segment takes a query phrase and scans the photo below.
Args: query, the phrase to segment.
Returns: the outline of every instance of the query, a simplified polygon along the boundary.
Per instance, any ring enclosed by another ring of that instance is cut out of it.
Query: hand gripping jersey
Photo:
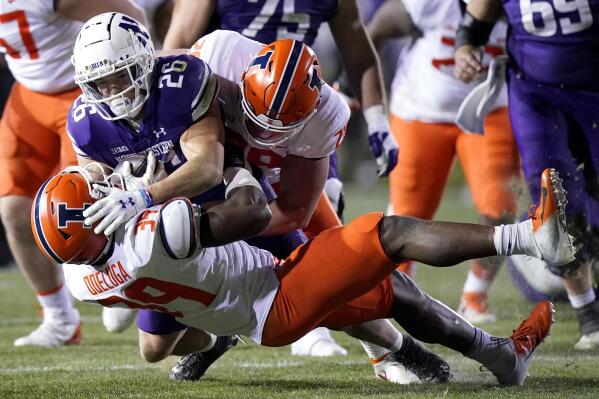
[[[83,103],[81,96],[76,100],[71,109],[68,116],[67,128],[76,152],[80,156],[104,163],[114,168],[119,162],[135,154],[145,154],[151,150],[158,160],[163,163],[168,174],[177,169],[186,159],[180,147],[180,137],[188,128],[202,117],[209,108],[218,93],[218,83],[207,64],[193,56],[181,55],[159,58],[154,68],[153,81],[150,91],[150,95],[145,105],[144,116],[140,125],[136,126],[127,120],[107,121],[98,114],[94,106]]]
[[[238,32],[245,36],[263,43],[269,43],[279,39],[289,38],[302,41],[309,45],[313,44],[319,28],[322,23],[331,19],[336,12],[337,0],[321,0],[317,1],[303,0],[217,0],[216,13],[220,21],[220,28]]]
[[[405,120],[416,120],[432,123],[453,123],[461,102],[480,81],[466,84],[453,77],[454,62],[453,57],[455,42],[455,32],[461,20],[462,15],[458,0],[402,0],[414,24],[423,34],[399,64],[391,88],[392,93],[390,107],[391,112]],[[483,64],[487,67],[492,57],[504,54],[506,26],[503,22],[498,22],[493,30],[488,44],[483,49]],[[507,104],[507,97],[504,90],[497,100],[493,109]]]
[[[576,0],[572,1],[558,0],[551,1],[515,0],[502,0],[509,24],[508,51],[515,68],[536,81],[560,87],[599,91],[599,15],[599,0]]]
[[[306,158],[321,158],[329,156],[344,138],[340,132],[348,122],[350,114],[348,106],[330,86],[324,83],[321,90],[321,98],[315,115],[297,135],[279,147],[272,149],[262,149],[246,146],[246,158],[255,165],[261,167],[271,184],[279,181],[280,166],[284,157],[289,154]],[[207,63],[215,74],[224,79],[219,79],[220,83],[219,97],[226,127],[237,134],[242,134],[243,113],[239,88],[238,84],[249,63],[264,45],[232,31],[217,30],[199,40],[190,50],[190,54],[194,55]]]
[[[212,248],[198,248],[195,242],[195,230],[192,220],[188,217],[172,220],[166,220],[174,214],[191,215],[189,201],[179,199],[146,210],[129,221],[126,226],[115,233],[114,249],[102,268],[97,269],[91,266],[64,264],[65,281],[72,294],[79,300],[111,306],[148,309],[171,315],[184,324],[220,335],[243,334],[260,343],[264,324],[279,285],[274,269],[275,260],[270,253],[240,242]],[[173,221],[178,227],[172,227]]]
[[[25,1],[7,0],[0,0],[0,51],[6,54],[6,59],[9,67],[16,80],[32,91],[47,93],[56,93],[75,88],[73,79],[74,71],[70,61],[73,45],[83,23],[62,17],[55,12],[55,0],[29,0]]]

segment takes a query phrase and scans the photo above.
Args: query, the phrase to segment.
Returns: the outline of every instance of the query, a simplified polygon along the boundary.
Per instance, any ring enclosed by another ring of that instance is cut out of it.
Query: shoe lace
[[[511,337],[517,352],[523,354],[527,354],[542,341],[535,330],[532,326],[528,325],[523,322],[513,333]]]

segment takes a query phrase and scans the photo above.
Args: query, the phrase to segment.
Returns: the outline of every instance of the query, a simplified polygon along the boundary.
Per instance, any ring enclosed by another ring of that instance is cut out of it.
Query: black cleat
[[[422,382],[447,383],[452,378],[454,373],[451,371],[450,367],[444,360],[434,353],[430,351],[417,341],[410,337],[404,335],[404,339],[403,344],[400,350],[389,355],[408,370],[417,376]]]
[[[200,379],[214,362],[232,347],[236,345],[239,339],[237,336],[219,336],[216,340],[215,345],[209,350],[205,352],[196,352],[183,356],[179,360],[171,369],[169,376],[170,380],[191,381],[195,381]]]

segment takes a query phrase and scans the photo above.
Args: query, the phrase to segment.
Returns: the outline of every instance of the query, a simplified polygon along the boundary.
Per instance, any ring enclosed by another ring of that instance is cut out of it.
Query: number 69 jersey
[[[73,45],[83,23],[59,16],[55,11],[55,0],[0,0],[0,51],[5,52],[8,65],[16,80],[32,91],[47,93],[55,93],[64,91],[75,87],[73,79],[74,71],[70,61]]]
[[[176,199],[168,203],[145,210],[117,231],[112,252],[101,266],[75,265],[65,264],[63,268],[67,285],[72,294],[79,300],[110,306],[148,309],[172,315],[182,323],[220,335],[243,334],[260,343],[262,330],[279,285],[274,269],[275,259],[269,252],[252,247],[241,241],[218,247],[198,249],[190,202],[184,199]]]

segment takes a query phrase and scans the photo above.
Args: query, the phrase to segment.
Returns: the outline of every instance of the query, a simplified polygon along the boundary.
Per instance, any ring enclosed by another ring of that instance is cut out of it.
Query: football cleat
[[[102,317],[103,325],[108,332],[115,333],[119,333],[123,331],[130,326],[135,318],[137,313],[135,309],[111,307],[103,307]]]
[[[590,350],[599,348],[599,299],[596,299],[595,301],[575,310],[579,325],[579,328],[581,336],[579,340],[574,347],[577,350]]]
[[[407,370],[405,366],[401,364],[391,357],[389,356],[390,352],[377,359],[370,359],[376,377],[383,380],[402,385],[405,385],[413,383],[422,383],[415,374]]]
[[[53,347],[65,345],[76,345],[80,343],[82,338],[80,317],[78,312],[75,308],[76,316],[76,322],[67,322],[63,319],[53,318],[46,318],[37,329],[26,336],[18,338],[14,341],[14,346],[19,347],[24,346]]]
[[[311,331],[291,345],[291,354],[297,356],[313,356],[318,357],[341,356],[347,355],[347,350],[339,345],[332,337],[326,328],[319,327]]]
[[[239,339],[237,336],[221,336],[216,339],[214,346],[210,350],[203,352],[195,352],[181,357],[177,363],[170,369],[169,377],[171,380],[186,381],[195,381],[200,379],[211,365],[226,352],[232,347],[236,345]]]
[[[563,187],[562,182],[557,171],[551,168],[548,168],[543,171],[541,178],[541,195],[538,207],[533,205],[529,211],[529,215],[532,225],[534,244],[539,258],[552,265],[559,265],[568,263],[573,261],[575,252],[572,236],[569,235],[566,229],[566,223],[565,208],[567,203],[566,192]]]
[[[406,370],[412,373],[422,382],[427,382],[442,383],[447,382],[454,376],[449,365],[435,353],[431,352],[421,344],[409,336],[404,336],[404,341],[402,347],[399,351],[393,352],[388,355],[389,360],[396,362],[404,366]]]
[[[544,301],[537,304],[527,319],[522,322],[512,334],[509,340],[513,346],[516,357],[516,362],[512,372],[505,374],[494,374],[501,385],[521,385],[526,377],[528,368],[533,358],[533,354],[535,350],[549,334],[550,329],[553,322],[554,308],[552,303],[548,301]]]
[[[488,311],[487,294],[480,292],[464,292],[460,301],[460,304],[457,311],[464,319],[473,324],[488,323],[492,323],[496,321],[496,316]]]

